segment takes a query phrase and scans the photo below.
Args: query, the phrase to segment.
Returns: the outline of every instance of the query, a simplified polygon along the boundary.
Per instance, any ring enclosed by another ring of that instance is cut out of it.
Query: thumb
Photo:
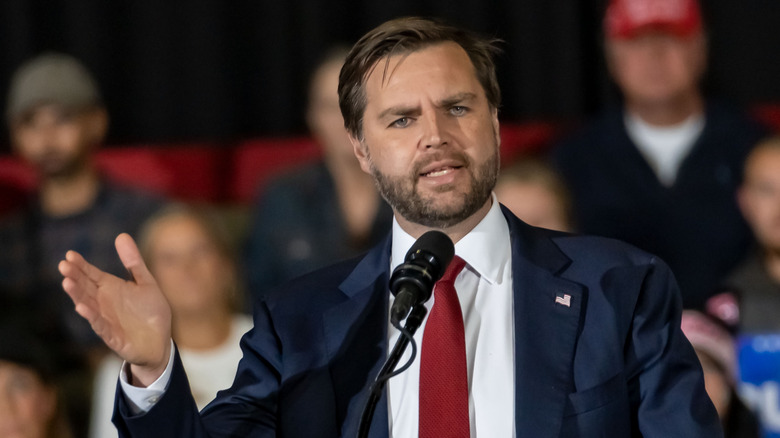
[[[120,233],[115,240],[115,246],[118,254],[123,264],[128,270],[137,284],[145,284],[156,282],[147,267],[133,238],[128,233]]]

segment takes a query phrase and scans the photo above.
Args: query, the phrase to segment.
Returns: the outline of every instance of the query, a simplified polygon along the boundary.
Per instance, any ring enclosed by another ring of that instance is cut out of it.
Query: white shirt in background
[[[234,317],[229,337],[217,348],[207,351],[195,351],[180,347],[179,352],[183,365],[186,370],[191,390],[199,410],[216,397],[217,392],[232,385],[242,353],[239,344],[241,337],[254,326],[250,316],[239,314]],[[93,392],[93,406],[90,423],[90,438],[109,438],[118,436],[116,429],[111,422],[117,381],[117,370],[122,368],[122,360],[113,355],[103,361],[96,375]],[[151,395],[158,397],[163,393],[161,389]],[[122,377],[123,388],[129,386]],[[144,405],[147,411],[152,405]]]
[[[666,187],[670,187],[674,184],[679,169],[683,161],[688,155],[702,132],[705,124],[705,119],[703,114],[692,115],[681,123],[670,126],[656,126],[647,123],[637,116],[626,113],[624,119],[628,135],[655,173],[661,183]]]

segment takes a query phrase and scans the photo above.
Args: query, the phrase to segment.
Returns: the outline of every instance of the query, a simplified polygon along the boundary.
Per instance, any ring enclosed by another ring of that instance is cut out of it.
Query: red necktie
[[[466,438],[470,437],[467,370],[464,327],[461,309],[454,285],[455,279],[467,262],[456,255],[441,279],[436,283],[434,291],[434,304],[424,329],[420,361],[419,416],[419,438]]]

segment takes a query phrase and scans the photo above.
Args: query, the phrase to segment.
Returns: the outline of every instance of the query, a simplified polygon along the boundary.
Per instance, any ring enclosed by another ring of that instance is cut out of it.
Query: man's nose
[[[439,147],[447,143],[445,121],[443,116],[433,111],[430,112],[430,113],[422,117],[423,121],[423,136],[421,145],[426,149]]]

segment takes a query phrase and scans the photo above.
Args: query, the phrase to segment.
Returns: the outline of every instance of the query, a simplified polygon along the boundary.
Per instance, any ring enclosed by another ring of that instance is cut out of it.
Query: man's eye
[[[391,126],[401,128],[408,126],[411,120],[407,117],[402,117],[392,122]]]
[[[450,110],[451,114],[455,116],[461,116],[466,114],[468,110],[468,108],[464,106],[454,106],[450,108]]]
[[[63,124],[72,123],[76,119],[76,115],[71,111],[63,111],[65,110],[56,112],[55,120],[57,124]]]

